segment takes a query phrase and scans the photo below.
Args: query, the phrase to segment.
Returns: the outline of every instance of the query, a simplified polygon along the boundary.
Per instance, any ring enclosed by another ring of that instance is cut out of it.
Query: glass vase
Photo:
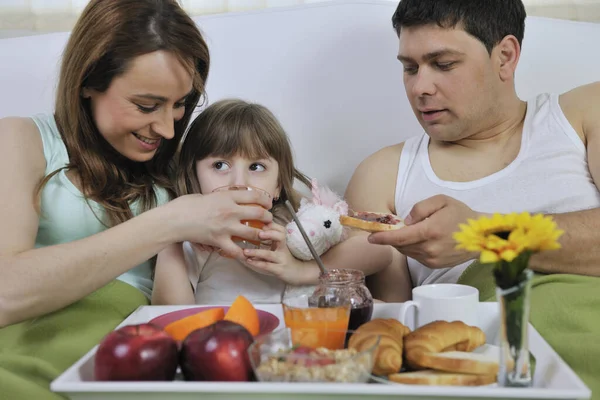
[[[498,376],[498,385],[504,387],[529,387],[533,384],[531,369],[529,348],[528,344],[530,304],[530,296],[533,273],[530,269],[525,269],[516,285],[506,288],[496,287],[496,293],[500,311],[501,342],[500,347],[500,366]]]

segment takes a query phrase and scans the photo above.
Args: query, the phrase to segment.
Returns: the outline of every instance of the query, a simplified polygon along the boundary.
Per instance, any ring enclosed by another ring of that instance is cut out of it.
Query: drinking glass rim
[[[327,270],[325,274],[321,274],[319,277],[319,284],[330,286],[338,286],[353,285],[364,284],[365,276],[363,271],[356,269],[336,268],[332,268]]]
[[[296,306],[290,305],[285,303],[285,301],[282,301],[282,306],[285,310],[285,308],[292,310],[300,310],[321,309],[346,309],[349,311],[353,310],[352,309],[352,305],[350,301],[346,303],[339,305],[331,307],[327,307],[309,306],[311,305],[303,306]]]
[[[272,196],[270,193],[263,189],[249,185],[225,185],[227,186],[222,186],[214,189],[212,192],[214,192],[226,190],[243,190],[243,189],[251,191],[253,190],[256,191],[261,192],[266,195],[270,198],[272,198]]]

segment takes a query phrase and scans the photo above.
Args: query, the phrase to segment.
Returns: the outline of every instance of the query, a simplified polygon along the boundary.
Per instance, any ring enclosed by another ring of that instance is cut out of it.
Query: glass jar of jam
[[[309,300],[310,307],[319,307],[319,304],[327,303],[329,299],[342,298],[347,299],[351,304],[351,308],[348,329],[355,330],[364,323],[371,320],[373,309],[373,299],[371,294],[365,284],[365,277],[362,271],[350,269],[329,269],[326,273],[321,275],[319,279],[319,283]]]

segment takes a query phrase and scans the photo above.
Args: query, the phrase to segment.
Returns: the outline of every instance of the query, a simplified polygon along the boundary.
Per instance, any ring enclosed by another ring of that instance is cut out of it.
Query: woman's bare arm
[[[259,207],[245,207],[238,204],[268,204],[268,200],[253,192],[235,192],[206,196],[186,196],[144,213],[126,222],[89,237],[69,243],[34,249],[39,217],[34,205],[34,193],[37,185],[44,176],[45,164],[42,142],[37,128],[30,119],[7,118],[0,121],[0,222],[0,327],[58,310],[92,293],[131,268],[149,259],[169,244],[186,240],[221,247],[238,257],[243,257],[239,248],[231,240],[231,235],[256,240],[259,231],[240,224],[242,219],[257,219],[269,223],[273,216]]]
[[[74,302],[101,287],[129,269],[150,258],[165,246],[171,239],[166,233],[155,213],[150,212],[121,225],[88,238],[69,243],[33,250],[38,227],[38,215],[34,203],[34,193],[36,186],[44,176],[45,164],[41,139],[33,121],[26,119],[6,119],[0,121],[0,194],[0,219],[2,223],[0,230],[0,326],[4,326],[59,309]]]

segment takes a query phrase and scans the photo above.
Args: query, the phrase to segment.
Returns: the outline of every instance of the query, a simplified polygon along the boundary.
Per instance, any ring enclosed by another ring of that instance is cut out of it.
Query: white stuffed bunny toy
[[[313,178],[312,183],[312,192],[313,196],[311,200],[302,199],[297,214],[298,218],[318,255],[320,256],[332,247],[345,239],[345,230],[339,221],[340,215],[348,215],[348,205],[343,199],[327,187],[323,187],[319,188],[317,181]],[[287,244],[290,251],[296,258],[303,260],[311,260],[313,257],[298,228],[296,223],[293,221],[286,226],[287,234]]]

